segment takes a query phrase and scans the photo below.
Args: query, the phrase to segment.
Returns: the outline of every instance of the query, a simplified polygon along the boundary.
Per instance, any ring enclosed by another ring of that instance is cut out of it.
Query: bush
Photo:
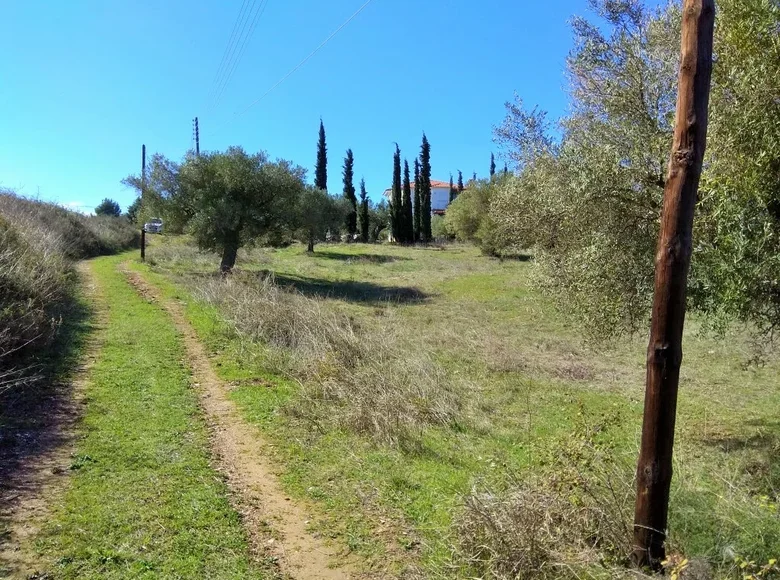
[[[75,281],[73,261],[79,259],[117,251],[137,244],[139,235],[125,219],[104,217],[98,218],[80,215],[52,204],[28,200],[7,191],[0,191],[0,392],[37,378],[35,359],[36,349],[47,344],[54,337],[61,322],[63,307],[70,299]]]

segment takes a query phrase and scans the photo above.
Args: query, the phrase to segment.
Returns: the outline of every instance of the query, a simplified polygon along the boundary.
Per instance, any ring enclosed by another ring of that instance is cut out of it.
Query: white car
[[[163,227],[163,223],[162,219],[158,218],[151,218],[150,221],[144,224],[144,231],[150,233],[161,234]]]

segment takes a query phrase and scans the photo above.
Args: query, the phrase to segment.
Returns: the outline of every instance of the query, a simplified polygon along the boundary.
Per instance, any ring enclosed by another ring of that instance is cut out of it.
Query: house
[[[431,180],[431,213],[435,215],[443,215],[450,202],[450,186],[449,182],[435,180]],[[390,202],[392,195],[392,189],[388,189],[383,192],[385,198]],[[411,182],[412,196],[414,198],[414,192],[415,184]]]

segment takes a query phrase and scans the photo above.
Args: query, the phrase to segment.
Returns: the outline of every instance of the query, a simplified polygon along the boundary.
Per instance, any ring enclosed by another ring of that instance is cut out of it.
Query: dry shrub
[[[350,317],[330,308],[323,299],[309,298],[296,291],[277,286],[271,276],[259,276],[243,273],[224,279],[210,279],[196,288],[201,297],[218,308],[242,335],[268,346],[267,363],[273,370],[294,378],[302,384],[300,395],[286,408],[291,415],[311,422],[321,429],[331,424],[369,435],[378,441],[393,444],[404,444],[414,441],[425,425],[446,425],[453,421],[459,408],[459,398],[442,370],[424,353],[405,350],[389,337],[363,328]]]
[[[549,448],[549,464],[542,473],[522,481],[512,476],[506,489],[495,491],[475,488],[466,499],[456,523],[461,557],[469,571],[484,578],[507,579],[581,577],[621,577],[627,574],[626,565],[632,546],[632,526],[634,491],[633,471],[630,461],[621,461],[608,447],[597,442],[605,426],[593,428],[575,427],[574,431]]]
[[[38,366],[33,360],[33,354],[54,337],[61,322],[63,307],[70,299],[75,279],[72,267],[73,260],[118,250],[134,245],[137,235],[133,228],[124,220],[117,218],[92,218],[71,212],[55,205],[21,198],[8,191],[0,191],[0,392],[38,378]]]

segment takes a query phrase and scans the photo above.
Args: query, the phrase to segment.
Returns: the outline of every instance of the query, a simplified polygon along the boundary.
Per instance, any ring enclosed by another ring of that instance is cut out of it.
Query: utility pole
[[[635,508],[633,561],[637,566],[659,569],[665,557],[664,543],[666,535],[679,374],[682,357],[682,338],[686,305],[687,280],[692,250],[692,229],[698,188],[706,142],[712,63],[713,35],[715,12],[714,0],[684,0],[682,15],[682,32],[677,104],[673,142],[664,194],[661,227],[655,261],[655,282],[650,337],[647,354],[646,388],[641,446],[637,470],[637,492]]]
[[[194,117],[194,130],[195,144],[196,156],[200,157],[199,156],[200,152],[199,139],[199,122],[198,117]]]
[[[144,143],[142,146],[141,167],[141,207],[144,209],[146,184],[146,147]],[[145,262],[145,229],[142,225],[141,236],[141,260]]]

